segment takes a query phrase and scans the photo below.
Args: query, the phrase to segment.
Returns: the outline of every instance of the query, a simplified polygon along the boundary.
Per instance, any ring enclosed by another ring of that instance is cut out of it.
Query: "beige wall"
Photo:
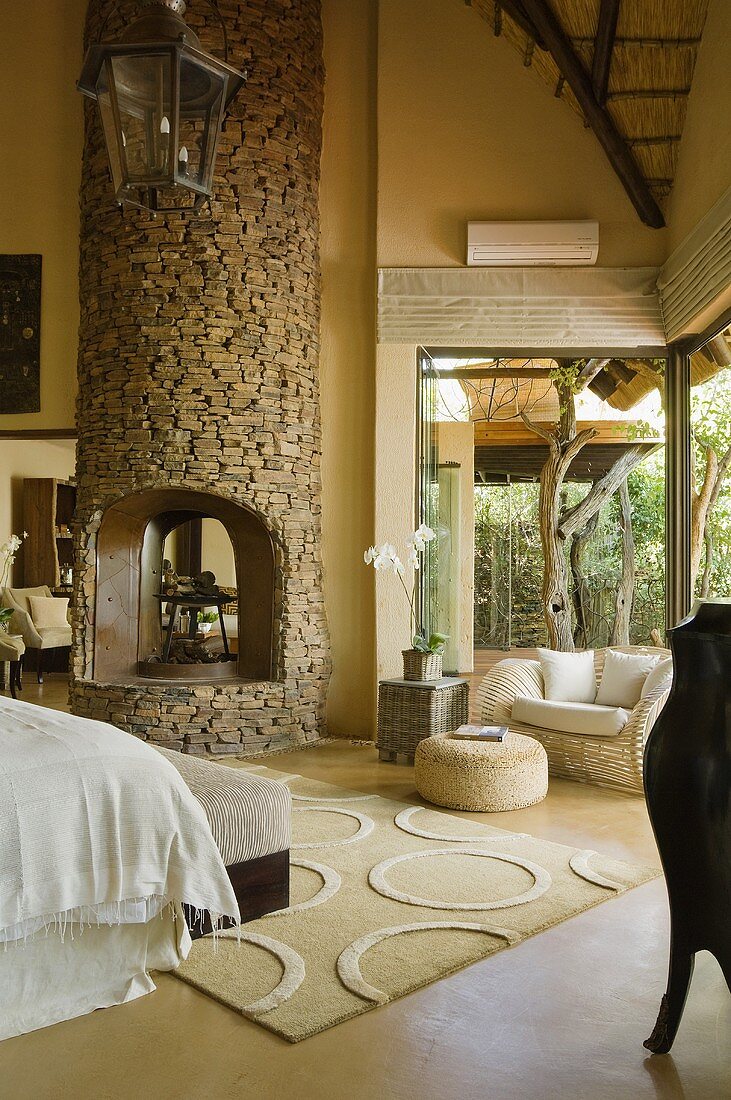
[[[323,430],[323,550],[325,595],[331,635],[333,670],[328,701],[328,730],[332,735],[371,736],[374,727],[375,623],[373,579],[362,560],[363,550],[374,538],[374,385],[376,161],[375,105],[377,3],[373,0],[323,0],[323,14],[326,75],[324,134],[321,189],[322,287],[321,395]]]
[[[0,439],[0,545],[4,543],[11,533],[21,535],[23,528],[23,477],[53,477],[60,480],[66,480],[73,476],[75,465],[75,440],[16,440]],[[18,583],[22,581],[22,549],[18,555],[13,579]]]
[[[454,266],[465,262],[467,220],[597,218],[600,223],[600,266],[637,266],[659,264],[666,254],[665,232],[643,227],[594,136],[567,105],[553,97],[543,81],[523,67],[520,56],[503,40],[495,37],[487,23],[461,0],[388,0],[380,5],[378,108],[378,261],[381,266]]]
[[[82,98],[75,88],[82,61],[82,31],[85,0],[65,0],[61,3],[44,0],[2,0],[2,37],[3,59],[0,68],[0,150],[4,151],[0,178],[0,253],[40,253],[42,257],[41,347],[41,410],[37,413],[0,416],[0,429],[19,429],[72,427],[74,423],[78,312],[78,198],[82,145]]]
[[[711,0],[705,28],[697,60],[679,154],[676,176],[668,210],[669,250],[676,248],[731,184],[731,79],[729,75],[729,49],[731,45],[731,3],[727,0]]]
[[[387,542],[395,545],[401,557],[405,552],[405,544],[416,525],[415,505],[416,431],[416,346],[380,343],[377,348],[376,369],[375,458],[376,491],[375,504],[375,544]],[[394,574],[379,573],[376,579],[376,655],[377,679],[398,678],[403,674],[401,653],[410,643],[410,613],[405,594]],[[410,570],[405,582],[410,588],[414,578]]]

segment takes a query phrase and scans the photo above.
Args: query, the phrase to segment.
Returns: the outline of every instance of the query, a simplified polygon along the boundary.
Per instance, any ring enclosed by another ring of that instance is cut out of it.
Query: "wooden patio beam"
[[[665,224],[663,215],[626,144],[606,108],[597,103],[589,76],[546,0],[522,0],[525,11],[545,42],[559,70],[571,87],[583,112],[642,221],[652,228],[662,228]]]
[[[601,0],[594,49],[592,68],[592,85],[596,102],[601,106],[605,105],[608,86],[612,55],[616,34],[620,0]]]

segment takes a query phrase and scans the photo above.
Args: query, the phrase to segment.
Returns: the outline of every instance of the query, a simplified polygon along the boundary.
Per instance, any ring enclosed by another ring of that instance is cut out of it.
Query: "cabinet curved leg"
[[[670,966],[666,993],[662,997],[659,1013],[653,1032],[643,1045],[654,1054],[668,1053],[673,1043],[682,1015],[694,967],[695,955],[685,948],[681,949],[675,945],[671,945]]]

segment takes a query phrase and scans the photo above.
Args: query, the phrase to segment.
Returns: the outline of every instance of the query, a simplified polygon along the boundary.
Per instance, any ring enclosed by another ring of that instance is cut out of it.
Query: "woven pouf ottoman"
[[[544,800],[548,787],[548,763],[545,749],[536,739],[510,731],[504,742],[482,742],[434,736],[422,740],[416,747],[414,767],[416,787],[423,798],[437,805],[454,809],[487,812],[505,811],[527,807]]]

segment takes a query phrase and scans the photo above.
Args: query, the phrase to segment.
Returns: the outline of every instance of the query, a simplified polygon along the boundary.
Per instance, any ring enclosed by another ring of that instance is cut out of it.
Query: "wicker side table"
[[[467,680],[452,676],[433,681],[388,680],[379,682],[378,709],[378,750],[380,760],[393,761],[405,756],[407,762],[412,764],[417,744],[426,737],[454,730],[468,721],[469,705],[469,685]]]

